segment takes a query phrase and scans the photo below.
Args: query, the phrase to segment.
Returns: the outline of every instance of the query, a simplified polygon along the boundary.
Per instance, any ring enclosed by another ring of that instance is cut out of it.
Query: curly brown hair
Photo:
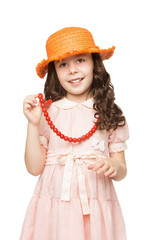
[[[97,125],[99,130],[104,130],[105,128],[108,132],[111,129],[115,130],[117,127],[121,127],[125,125],[125,118],[122,111],[119,106],[114,103],[115,99],[114,88],[111,82],[110,76],[106,70],[102,61],[99,54],[97,53],[93,53],[92,56],[94,64],[93,77],[93,81],[89,90],[89,93],[93,96],[94,102],[93,107],[96,112],[94,116],[97,120],[99,117],[99,121],[95,123]],[[67,93],[65,89],[63,88],[59,82],[56,72],[54,64],[54,62],[50,62],[48,65],[48,73],[44,88],[45,100],[51,99],[54,101],[56,101],[66,96]]]

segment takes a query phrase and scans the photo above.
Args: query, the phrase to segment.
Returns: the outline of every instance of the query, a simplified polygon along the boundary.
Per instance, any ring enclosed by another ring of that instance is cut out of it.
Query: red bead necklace
[[[56,135],[60,137],[60,138],[65,140],[66,141],[72,142],[74,143],[83,141],[87,139],[96,131],[97,127],[97,125],[95,124],[90,131],[86,134],[85,134],[78,138],[74,138],[66,136],[59,131],[55,126],[51,120],[46,107],[50,107],[48,106],[53,102],[50,98],[46,103],[43,97],[43,94],[41,93],[38,94],[39,101],[41,104],[42,110],[46,119],[46,120],[50,126],[50,127]],[[97,123],[99,120],[100,119],[97,119]]]

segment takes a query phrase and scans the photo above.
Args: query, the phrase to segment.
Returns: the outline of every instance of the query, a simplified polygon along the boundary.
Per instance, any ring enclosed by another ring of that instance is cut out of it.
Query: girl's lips
[[[71,80],[68,82],[72,84],[72,85],[76,85],[80,84],[80,82],[84,79],[82,78],[78,78]]]

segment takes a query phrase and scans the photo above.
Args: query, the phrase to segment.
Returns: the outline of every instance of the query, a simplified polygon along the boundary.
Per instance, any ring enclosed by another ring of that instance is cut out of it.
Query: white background
[[[130,128],[130,138],[126,155],[126,159],[128,167],[128,175],[123,181],[114,183],[116,188],[126,224],[128,240],[143,240],[160,239],[159,224],[160,207],[159,180],[159,169],[160,165],[159,150],[160,121],[159,110],[159,85],[160,77],[159,68],[160,50],[159,1],[136,0],[98,1],[78,1],[72,0],[64,1],[34,0],[30,1],[10,0],[0,4],[0,64],[1,74],[0,79],[1,95],[0,93],[1,103],[0,133],[1,137],[0,192],[0,239],[6,240],[10,239],[15,240],[19,239],[22,225],[26,211],[38,178],[31,175],[27,172],[24,162],[24,153],[27,125],[27,121],[23,113],[23,100],[26,95],[42,92],[45,80],[38,78],[35,72],[35,67],[37,63],[46,57],[45,44],[49,35],[64,27],[73,26],[85,27],[93,33],[96,44],[103,48],[107,48],[115,45],[116,49],[113,57],[105,62],[106,69],[110,73],[116,96],[116,101],[124,111]]]

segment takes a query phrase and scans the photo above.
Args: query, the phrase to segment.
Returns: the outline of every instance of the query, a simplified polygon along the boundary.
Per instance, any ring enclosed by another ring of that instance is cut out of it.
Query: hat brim
[[[48,71],[48,63],[52,61],[64,59],[64,58],[79,54],[88,52],[89,53],[99,53],[102,60],[102,61],[105,60],[109,59],[114,53],[115,47],[116,46],[112,46],[112,48],[106,49],[99,49],[99,47],[86,49],[82,51],[76,51],[70,52],[60,56],[56,56],[55,58],[51,59],[44,59],[40,62],[38,63],[36,67],[36,71],[37,75],[41,78],[45,78],[44,77]]]

